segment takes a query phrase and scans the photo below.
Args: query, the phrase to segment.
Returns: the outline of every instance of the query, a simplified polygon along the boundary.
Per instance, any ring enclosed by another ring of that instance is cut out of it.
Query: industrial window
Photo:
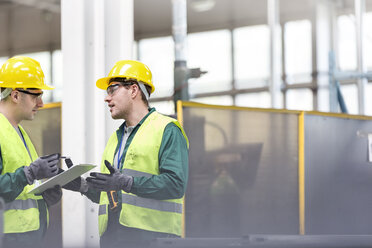
[[[234,55],[235,77],[235,87],[238,89],[260,87],[267,85],[269,74],[269,61],[270,63],[269,54],[269,30],[267,25],[259,25],[257,26],[253,26],[238,28],[233,31],[234,39]]]
[[[165,37],[146,39],[140,40],[138,45],[139,53],[139,59],[148,66],[152,72],[153,76],[153,80],[155,88],[155,92],[152,94],[151,98],[171,96],[174,90],[173,78],[174,62],[174,46],[173,42],[172,37],[168,36],[169,37]]]
[[[296,110],[313,110],[313,95],[311,90],[306,88],[302,89],[292,89],[287,91],[286,94],[286,107],[287,109]]]
[[[352,84],[348,85],[342,85],[341,87],[341,91],[343,95],[344,99],[348,112],[348,114],[358,114],[358,102],[357,87],[355,84]]]
[[[188,67],[191,68],[199,67],[203,70],[209,72],[200,78],[192,81],[189,85],[189,90],[190,94],[206,93],[223,91],[232,89],[231,54],[231,33],[227,30],[219,30],[208,32],[196,33],[188,35]]]
[[[240,94],[236,96],[236,98],[235,102],[237,106],[250,107],[254,107],[269,108],[270,106],[271,99],[270,98],[270,93],[268,92],[258,92],[256,93],[252,93]]]
[[[329,94],[329,90],[328,85],[326,86],[319,86],[317,90],[317,98],[322,100],[319,101],[319,99],[317,102],[318,105],[316,110],[318,111],[329,112],[330,110]]]
[[[284,37],[285,41],[284,46],[285,65],[286,81],[288,84],[299,83],[307,83],[312,81],[311,72],[312,74],[312,53],[311,22],[308,20],[301,20],[297,21],[293,21],[285,23],[284,30]]]
[[[161,113],[167,115],[174,115],[175,113],[175,108],[173,100],[169,100],[171,101],[167,101],[151,102],[150,105],[151,107],[155,107],[156,110]]]
[[[337,21],[338,25],[338,56],[339,68],[342,70],[356,70],[357,66],[356,49],[356,41],[355,20],[354,15],[343,15],[338,17]]]
[[[365,87],[367,97],[365,99],[365,114],[367,115],[371,115],[372,117],[372,97],[369,96],[372,96],[372,84],[370,83],[366,85],[366,89]]]
[[[228,106],[233,105],[233,100],[231,96],[226,95],[224,96],[215,96],[207,97],[192,99],[190,100],[206,104],[223,105],[224,105]]]
[[[369,27],[372,27],[372,12],[370,12],[365,14],[365,17],[364,21],[365,21],[364,25],[365,29],[364,28],[365,34],[364,39],[365,37],[364,43],[365,47],[364,52],[365,56],[363,56],[363,60],[364,59],[366,64],[367,70],[372,70],[372,29]]]

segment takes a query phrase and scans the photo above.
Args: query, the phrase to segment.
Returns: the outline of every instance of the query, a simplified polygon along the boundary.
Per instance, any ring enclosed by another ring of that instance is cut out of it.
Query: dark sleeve
[[[160,200],[181,198],[184,194],[186,189],[188,177],[188,150],[186,141],[179,127],[172,123],[171,123],[166,126],[162,140],[161,146],[159,152],[159,166],[160,174],[149,178],[145,177],[135,177],[132,186],[131,192],[139,196],[149,198]]]
[[[89,190],[85,193],[82,194],[84,195],[93,202],[99,204],[100,198],[100,192],[96,191],[92,189],[87,189]]]
[[[13,173],[8,173],[2,174],[3,168],[3,162],[1,154],[1,146],[0,148],[0,197],[6,202],[10,202],[16,199],[17,196],[23,191],[24,187],[28,184],[27,179],[23,170],[23,166],[19,168]]]

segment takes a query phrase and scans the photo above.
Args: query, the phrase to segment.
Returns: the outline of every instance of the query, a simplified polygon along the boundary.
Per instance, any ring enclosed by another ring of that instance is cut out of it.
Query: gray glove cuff
[[[85,179],[81,177],[81,183],[80,190],[79,188],[80,193],[86,193],[88,191],[89,187]]]
[[[27,181],[29,185],[32,185],[35,179],[35,177],[32,170],[29,166],[24,166],[24,171]]]
[[[126,184],[124,184],[123,190],[128,193],[130,192],[133,184],[133,177],[131,176],[125,176],[127,177],[127,181]]]

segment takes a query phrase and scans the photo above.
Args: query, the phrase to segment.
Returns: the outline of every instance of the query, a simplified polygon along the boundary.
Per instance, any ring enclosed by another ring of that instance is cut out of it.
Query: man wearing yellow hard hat
[[[40,195],[28,194],[38,180],[51,177],[58,173],[59,154],[55,154],[39,157],[29,137],[19,123],[23,120],[33,120],[36,113],[43,105],[42,97],[43,91],[54,89],[44,83],[44,74],[38,62],[28,57],[17,56],[5,61],[0,70],[0,92],[1,96],[0,107],[0,196],[5,202],[3,247],[40,247],[40,243],[47,228],[49,218],[48,213],[48,207],[58,202],[63,194],[60,187],[52,188],[45,191]]]
[[[103,154],[101,168],[101,173],[91,173],[87,179],[88,191],[84,194],[99,205],[99,214],[98,218],[101,247],[144,247],[152,239],[159,237],[177,237],[181,235],[182,205],[188,177],[188,140],[182,127],[175,119],[162,115],[148,105],[149,96],[155,90],[150,69],[143,63],[131,60],[123,60],[116,63],[107,77],[97,80],[96,85],[99,89],[106,90],[107,94],[104,100],[108,105],[113,119],[124,119],[123,124],[110,137]]]

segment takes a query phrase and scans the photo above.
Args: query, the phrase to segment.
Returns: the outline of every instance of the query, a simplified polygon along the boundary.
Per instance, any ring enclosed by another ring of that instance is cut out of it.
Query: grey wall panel
[[[221,109],[193,108],[184,108],[184,127],[190,142],[190,171],[188,188],[186,194],[186,237],[239,237],[249,234],[298,234],[299,230],[298,209],[298,138],[298,119],[296,114],[289,114]]]
[[[372,234],[372,163],[367,163],[367,138],[358,136],[357,131],[372,132],[372,121],[339,118],[309,115],[305,116],[305,226],[306,234]]]

